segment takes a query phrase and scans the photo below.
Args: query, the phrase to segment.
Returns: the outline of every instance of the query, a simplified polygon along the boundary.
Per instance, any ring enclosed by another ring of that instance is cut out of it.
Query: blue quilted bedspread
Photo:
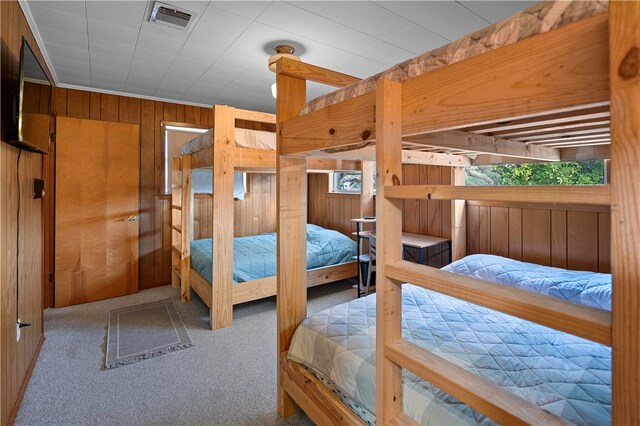
[[[610,423],[611,401],[611,348],[406,283],[402,291],[402,333],[404,338],[507,390],[527,399],[537,405],[576,424],[605,425]],[[366,421],[371,424],[375,421],[376,303],[374,294],[313,314],[297,328],[289,350],[289,358],[306,366]],[[474,255],[453,263],[446,270],[598,307],[610,307],[611,275],[550,268],[487,255]],[[404,410],[422,425],[494,424],[491,420],[404,369]]]
[[[571,302],[611,311],[611,275],[607,274],[584,271],[575,271],[538,265],[514,260],[492,255],[478,254],[468,256],[443,268],[443,270],[469,276],[476,278],[559,298]]]
[[[234,282],[243,282],[276,275],[276,233],[268,233],[254,236],[234,238],[234,254],[233,277]],[[336,231],[326,229],[316,225],[307,224],[307,268],[312,269],[352,261],[356,253],[356,242]],[[211,283],[212,277],[212,239],[200,239],[191,242],[191,267]]]

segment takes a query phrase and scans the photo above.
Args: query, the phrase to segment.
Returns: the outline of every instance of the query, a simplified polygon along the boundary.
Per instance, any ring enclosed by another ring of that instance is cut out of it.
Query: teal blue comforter
[[[262,235],[234,238],[234,254],[233,281],[238,283],[276,275],[276,233],[267,233]],[[312,269],[352,261],[356,253],[356,243],[352,240],[339,232],[322,228],[316,225],[307,224],[307,268]],[[211,283],[212,277],[212,238],[191,241],[191,267]]]

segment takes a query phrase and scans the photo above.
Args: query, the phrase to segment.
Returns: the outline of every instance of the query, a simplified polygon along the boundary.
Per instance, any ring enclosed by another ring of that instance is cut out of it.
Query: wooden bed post
[[[466,256],[466,200],[451,200],[451,260],[454,261],[458,260]],[[465,172],[464,167],[451,167],[451,179],[452,185],[465,185]]]
[[[306,242],[307,194],[306,157],[286,157],[279,155],[283,145],[281,129],[283,122],[298,115],[306,100],[306,80],[281,75],[282,59],[277,62],[277,98],[276,102],[277,138],[277,156],[276,163],[277,185],[277,313],[278,335],[278,361],[283,352],[287,351],[296,328],[306,317]],[[282,387],[282,372],[278,364],[277,410],[279,417],[287,417],[293,414],[296,408],[295,402]]]
[[[360,217],[370,216],[374,216],[374,179],[373,174],[374,162],[370,161],[361,161],[361,188],[360,211]]]
[[[640,2],[612,1],[609,6],[610,70],[611,105],[611,151],[612,155],[611,184],[612,198],[611,215],[613,296],[612,317],[613,380],[612,395],[612,425],[640,424],[640,334],[638,330],[640,323],[640,252],[637,245],[640,240],[640,143]]]
[[[386,277],[386,264],[401,260],[402,200],[385,198],[385,185],[402,185],[401,140],[402,84],[381,78],[376,84],[376,131],[377,187],[376,208],[377,216],[376,231],[378,248],[377,257],[378,296],[376,300],[376,349],[377,353],[376,380],[376,424],[387,425],[403,413],[402,368],[387,358],[387,345],[401,338],[402,311],[401,304],[402,287],[400,282]]]
[[[213,243],[212,258],[212,268],[213,268],[210,317],[211,326],[212,330],[232,326],[233,306],[233,249],[234,215],[234,177],[235,119],[234,108],[222,105],[214,105],[213,157],[212,190],[213,219],[212,234]]]
[[[181,202],[181,262],[180,267],[181,277],[180,284],[181,300],[185,302],[190,300],[190,252],[191,230],[192,223],[191,218],[192,204],[193,196],[191,184],[191,162],[192,156],[189,154],[182,156],[182,179]]]

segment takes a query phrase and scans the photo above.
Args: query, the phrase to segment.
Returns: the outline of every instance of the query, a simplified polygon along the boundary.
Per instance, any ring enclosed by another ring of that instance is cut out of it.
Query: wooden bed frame
[[[376,139],[377,177],[378,292],[377,303],[377,425],[415,423],[403,413],[402,367],[407,369],[501,424],[558,424],[567,422],[420,347],[401,339],[401,284],[408,282],[613,347],[612,424],[640,424],[640,249],[640,2],[613,1],[606,12],[401,82],[378,80],[376,91],[302,115],[300,111],[305,104],[306,80],[346,87],[358,79],[308,64],[281,59],[277,63],[277,134],[278,262],[277,301],[278,331],[278,415],[289,417],[299,405],[318,424],[363,424],[331,392],[299,365],[285,358],[294,332],[307,315],[304,266],[306,209],[305,156],[322,156],[324,150],[341,150],[351,158],[358,158],[358,148]],[[452,239],[454,260],[465,255],[465,200],[503,200],[530,203],[594,204],[611,206],[613,305],[612,313],[401,261],[402,199],[452,200]],[[421,147],[478,153],[484,162],[501,162],[504,156],[538,160],[574,160],[611,158],[611,184],[585,187],[463,187],[461,168],[453,167],[453,186],[402,185],[401,152],[407,140]],[[586,125],[593,131],[564,145],[535,146],[511,134],[525,132],[553,140]],[[605,141],[611,145],[602,145],[602,120],[606,129]],[[465,92],[465,102],[451,97]]]
[[[242,171],[250,173],[273,172],[275,168],[276,156],[275,150],[239,147],[235,145],[234,129],[238,120],[245,122],[275,124],[275,115],[220,105],[214,105],[214,142],[212,147],[172,159],[172,286],[180,289],[182,302],[190,301],[191,287],[211,310],[211,330],[232,326],[233,305],[276,295],[276,277],[272,276],[241,283],[233,284],[232,271],[233,260],[234,182],[234,171]],[[213,240],[217,242],[213,247],[213,285],[190,267],[190,245],[193,223],[193,193],[191,183],[191,170],[201,168],[213,168]],[[356,276],[356,261],[309,270],[307,275],[309,286],[313,286],[341,280]],[[310,171],[354,170],[360,168],[360,162],[339,159],[317,160],[311,159],[306,164]]]

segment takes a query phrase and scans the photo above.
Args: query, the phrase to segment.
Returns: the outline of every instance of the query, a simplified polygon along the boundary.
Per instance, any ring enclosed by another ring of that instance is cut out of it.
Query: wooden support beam
[[[562,112],[604,105],[609,99],[608,44],[607,40],[608,28],[607,14],[603,14],[578,21],[555,30],[539,34],[529,38],[415,77],[404,82],[402,107],[403,135],[411,135],[511,120],[548,112]]]
[[[432,165],[443,166],[466,166],[471,165],[471,160],[467,157],[463,155],[432,152],[425,152],[409,149],[402,149],[402,164]],[[317,151],[307,152],[305,155],[309,158],[317,157],[320,158],[339,158],[344,160],[363,161],[375,161],[376,157],[376,150],[374,145],[369,145],[365,147],[335,152]]]
[[[386,353],[387,343],[401,339],[402,310],[401,306],[402,292],[401,285],[387,278],[385,270],[387,264],[401,259],[402,210],[402,202],[385,196],[388,187],[402,182],[401,144],[402,121],[401,117],[402,84],[382,79],[376,83],[376,132],[378,136],[376,154],[377,182],[376,213],[379,219],[376,224],[377,244],[377,267],[376,330],[376,349],[377,353],[376,374],[376,424],[386,425],[403,413],[403,388],[402,369],[388,358]]]
[[[278,72],[285,76],[311,81],[338,87],[342,87],[357,83],[360,79],[352,76],[310,64],[285,58],[278,59]]]
[[[293,395],[307,415],[318,425],[353,426],[366,426],[363,421],[339,399],[337,395],[328,388],[301,365],[287,359],[287,353],[279,355],[279,369],[282,373],[282,385],[288,394]]]
[[[340,159],[326,158],[321,158],[307,157],[307,172],[320,171],[333,171],[360,170],[360,166],[359,161],[355,160]]]
[[[185,302],[190,300],[190,251],[193,197],[191,183],[191,155],[183,155],[182,159],[181,208],[180,212],[182,233],[181,234],[180,271],[181,276],[180,283],[181,301]]]
[[[418,136],[406,137],[406,140],[414,143],[418,143],[428,146],[466,150],[486,154],[493,154],[518,158],[522,158],[547,161],[560,161],[560,154],[556,149],[527,144],[510,140],[496,138],[479,134],[467,133],[459,131],[446,131],[448,132],[426,134]]]
[[[283,144],[280,152],[285,155],[301,153],[340,146],[365,143],[375,139],[375,93],[367,93],[367,94],[299,116],[293,116],[282,124]]]
[[[559,148],[561,155],[561,161],[573,161],[596,160],[605,160],[611,158],[611,147],[610,143],[605,145],[588,146],[568,148]]]
[[[394,199],[421,199],[444,200],[508,201],[539,203],[580,204],[609,205],[611,201],[611,194],[609,185],[542,186],[468,186],[460,187],[445,185],[398,185],[385,188],[386,197]]]
[[[405,340],[401,339],[388,345],[387,352],[392,360],[452,396],[467,404],[500,424],[511,425],[523,424],[568,425],[569,423],[518,396],[514,393],[505,390],[485,379],[439,356]]]
[[[466,256],[466,200],[451,200],[451,258],[453,262]],[[465,186],[465,174],[464,167],[453,167],[451,170],[451,179],[452,185],[461,186]]]
[[[210,162],[213,166],[212,183],[213,201],[212,199],[213,211],[212,218],[213,226],[212,239],[213,243],[212,254],[212,297],[210,314],[212,330],[232,326],[233,306],[233,245],[234,211],[233,202],[234,184],[235,128],[235,112],[233,107],[214,105],[213,157]]]
[[[640,236],[640,2],[612,1],[609,7],[609,42],[610,50],[612,167],[611,171],[612,199],[611,232],[613,291],[613,353],[612,424],[617,425],[640,424],[640,335],[638,328],[640,317],[640,251],[638,247]]]
[[[609,118],[609,108],[608,103],[600,106],[584,109],[578,112],[572,111],[538,115],[526,118],[506,120],[490,124],[468,127],[464,130],[468,132],[488,134],[501,136],[502,133],[532,128],[545,128],[560,125],[571,125],[571,123],[584,121],[585,122],[602,120]]]
[[[522,164],[537,163],[544,162],[541,160],[536,160],[523,158],[509,157],[496,155],[484,154],[478,154],[475,159],[472,160],[472,165],[487,165],[510,164]]]
[[[292,158],[283,156],[283,122],[298,115],[306,100],[306,83],[303,79],[286,76],[281,73],[283,62],[278,62],[276,75],[277,87],[276,113],[277,119],[277,154],[276,161],[277,179],[276,183],[277,211],[277,319],[278,335],[277,339],[278,355],[288,350],[294,333],[299,324],[306,318],[306,232],[307,210],[307,179],[305,158]],[[288,417],[293,414],[296,408],[295,402],[283,387],[285,378],[282,368],[278,364],[277,412],[280,417]]]
[[[523,290],[444,271],[439,269],[402,260],[387,265],[385,274],[388,278],[402,282],[406,282],[472,303],[492,309],[552,328],[606,345],[611,345],[611,313],[607,311],[567,302],[551,296],[546,296]]]
[[[276,158],[276,151],[274,150],[251,148],[243,148],[234,146],[233,167],[237,169],[259,169],[266,170],[275,168]]]
[[[580,129],[589,128],[596,126],[601,127],[610,125],[610,120],[606,118],[595,120],[591,119],[581,120],[578,119],[567,123],[551,125],[538,125],[521,129],[501,132],[492,132],[491,136],[502,138],[511,138],[519,136],[534,135],[545,133],[561,131],[569,132]]]
[[[255,122],[276,124],[276,118],[275,114],[263,112],[241,109],[235,108],[235,120],[245,120]]]

